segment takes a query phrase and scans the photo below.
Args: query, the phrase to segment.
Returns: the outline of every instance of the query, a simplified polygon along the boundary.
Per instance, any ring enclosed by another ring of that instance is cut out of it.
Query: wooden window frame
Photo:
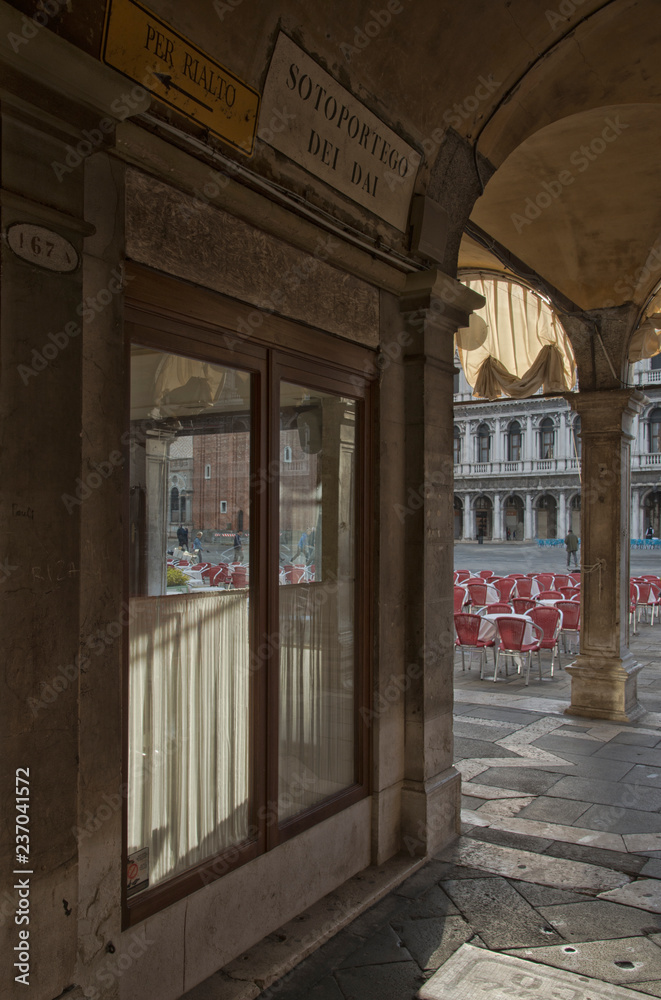
[[[271,647],[259,669],[251,671],[250,747],[251,757],[249,838],[133,897],[126,897],[126,879],[122,878],[123,928],[130,927],[354,804],[369,795],[370,741],[364,711],[370,703],[373,626],[373,595],[369,570],[373,548],[373,502],[374,380],[367,372],[376,372],[372,350],[276,316],[266,319],[255,336],[240,335],[242,317],[253,310],[214,292],[129,264],[130,294],[125,303],[126,371],[130,372],[130,350],[133,343],[250,372],[253,378],[251,433],[251,481],[265,484],[265,489],[251,489],[251,595],[250,644],[253,652],[263,647],[260,636],[278,634],[278,576],[272,569],[278,565],[279,474],[268,474],[279,465],[279,383],[286,380],[355,399],[359,426],[356,456],[356,550],[354,612],[355,632],[354,764],[356,780],[351,786],[283,823],[270,822],[271,811],[260,807],[277,801],[279,659]],[[129,640],[123,636],[123,781],[128,783],[128,718]],[[126,872],[128,796],[123,805],[122,873]],[[129,593],[129,548],[127,531],[124,546],[126,599]],[[124,517],[128,524],[129,464],[125,463]],[[130,398],[126,393],[126,426],[130,427]]]

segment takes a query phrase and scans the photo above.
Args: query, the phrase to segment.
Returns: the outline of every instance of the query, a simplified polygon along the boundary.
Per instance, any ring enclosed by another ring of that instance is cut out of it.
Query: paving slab
[[[576,892],[512,880],[510,878],[509,883],[534,907],[557,905],[585,901],[591,897]]]
[[[640,872],[641,876],[661,879],[661,862],[657,859],[648,859],[645,863]]]
[[[482,739],[469,739],[461,737],[455,737],[454,742],[454,760],[478,758],[488,757],[489,758],[515,758],[519,755],[503,747],[499,746],[496,742],[492,742]]]
[[[594,845],[607,850],[624,851],[624,842],[618,834],[606,833],[581,827],[564,826],[513,817],[509,819],[495,820],[489,825],[512,833],[558,841],[583,845]],[[475,815],[480,816],[479,812]]]
[[[659,851],[661,848],[661,833],[649,833],[647,834],[628,834],[623,837],[627,850],[633,852],[646,852]]]
[[[593,900],[539,907],[540,912],[544,917],[566,940],[571,942],[601,940],[616,938],[640,936],[661,931],[661,919],[655,915],[626,905],[618,904],[614,895],[607,894]]]
[[[344,959],[338,968],[352,968],[388,964],[393,962],[412,961],[412,957],[402,943],[397,935],[390,926],[385,926],[378,932],[370,936],[368,940]]]
[[[611,741],[613,743],[620,743],[630,745],[636,745],[651,748],[658,746],[661,741],[661,734],[658,733],[654,734],[650,733],[630,732],[624,731],[616,735]]]
[[[545,856],[539,856],[534,853],[490,844],[483,844],[468,838],[462,837],[442,853],[440,857],[458,865],[463,865],[519,880],[563,888],[580,890],[596,894],[628,883],[630,879],[626,875],[596,866]]]
[[[384,998],[413,998],[425,980],[416,962],[390,964],[386,966],[366,967],[355,969],[337,970],[335,978],[340,988],[343,1000],[384,1000]]]
[[[661,980],[654,982],[645,982],[636,984],[637,990],[642,991],[646,994],[657,997],[661,997]]]
[[[494,826],[476,827],[469,834],[472,839],[527,851],[538,854],[542,854],[551,846],[552,841],[533,836],[522,835],[518,833],[513,833],[508,830],[502,830]]]
[[[332,975],[327,975],[322,981],[310,989],[294,994],[288,993],[282,994],[289,1000],[346,1000],[336,981]],[[273,987],[260,995],[264,1000],[268,1000],[275,996],[280,996],[281,994],[273,992]]]
[[[255,1000],[260,994],[260,988],[253,983],[242,982],[233,980],[219,971],[185,994],[186,1000],[217,1000],[220,996],[228,1000]]]
[[[515,790],[507,789],[481,784],[477,781],[473,780],[462,780],[462,789],[465,794],[482,798],[489,801],[497,799],[516,798],[520,798],[520,793]]]
[[[520,727],[528,725],[545,717],[545,712],[533,714],[520,709],[515,709],[508,707],[497,707],[497,692],[483,692],[477,692],[484,696],[473,705],[472,716],[497,721],[510,722]],[[503,696],[507,701],[507,705],[511,705],[512,695]],[[483,704],[486,700],[487,705]]]
[[[520,796],[515,798],[511,798],[494,800],[489,801],[477,810],[478,815],[491,821],[503,818],[509,818],[518,814],[519,812],[533,801],[533,796]]]
[[[548,793],[551,798],[556,796],[596,804],[623,806],[628,809],[635,809],[652,812],[661,810],[661,791],[647,787],[641,787],[621,782],[568,776],[559,780]]]
[[[421,896],[408,908],[408,912],[399,919],[401,920],[405,917],[409,919],[432,918],[458,914],[459,910],[441,887],[434,886]]]
[[[490,1000],[526,1000],[533,998],[565,997],[574,1000],[644,1000],[645,994],[596,981],[584,976],[556,969],[546,968],[532,962],[505,955],[499,955],[464,944],[437,974],[430,978],[418,994],[419,1000],[474,1000],[478,997],[486,997]]]
[[[567,944],[542,948],[527,948],[507,952],[517,957],[562,969],[610,983],[625,985],[661,978],[661,950],[648,937],[630,937],[625,938]]]
[[[661,789],[661,768],[653,768],[649,766],[639,764],[634,766],[624,775],[619,780],[623,782],[632,783],[652,787],[657,789]]]
[[[555,752],[560,754],[564,751],[579,755],[590,756],[602,747],[602,743],[595,739],[583,739],[562,734],[563,735],[548,735],[535,740],[535,746]]]
[[[453,731],[456,737],[460,737],[478,739],[487,739],[495,741],[503,738],[516,731],[512,726],[508,726],[488,720],[474,720],[470,721],[460,718],[453,723]]]
[[[491,767],[480,775],[480,783],[484,785],[492,785],[518,791],[525,794],[536,795],[545,793],[560,780],[557,775],[532,767],[511,768]]]
[[[432,860],[426,864],[416,873],[400,884],[395,891],[396,895],[408,897],[410,899],[417,899],[433,886],[438,884],[442,878],[447,877],[447,865],[441,860]]]
[[[560,937],[525,899],[503,878],[449,881],[443,883],[444,890],[457,906],[470,925],[480,936],[488,948],[497,950],[528,945],[539,945],[562,941]]]
[[[661,882],[656,879],[639,879],[626,886],[600,894],[600,898],[617,902],[629,907],[634,907],[656,914],[661,913]],[[661,926],[657,929],[661,930]]]
[[[623,872],[633,877],[638,876],[646,863],[644,857],[613,850],[603,850],[598,847],[588,846],[578,843],[566,843],[556,840],[546,853],[550,855],[601,866],[610,869]],[[622,840],[618,835],[608,834],[600,834],[602,838],[611,837]]]
[[[418,919],[394,925],[394,929],[421,969],[426,970],[435,970],[445,962],[455,950],[474,936],[474,929],[459,915],[452,915],[444,918]]]
[[[520,812],[519,816],[526,819],[565,825],[572,825],[587,810],[589,804],[577,800],[546,796],[537,796],[531,803]]]
[[[601,748],[596,752],[595,756],[603,759],[610,759],[642,764],[655,767],[661,767],[661,749],[653,749],[621,744],[616,744],[611,742]]]
[[[544,765],[544,769],[549,773],[560,772],[578,777],[618,781],[636,765],[632,762],[602,759],[595,754],[589,756],[573,754],[564,751],[561,756],[563,760],[556,764],[550,762]]]
[[[653,833],[661,832],[661,816],[656,813],[632,809],[621,806],[592,805],[582,816],[580,821],[583,826],[620,834],[624,836],[628,834]]]

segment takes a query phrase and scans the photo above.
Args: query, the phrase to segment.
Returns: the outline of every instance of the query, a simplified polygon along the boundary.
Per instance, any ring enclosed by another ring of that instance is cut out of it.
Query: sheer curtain
[[[351,606],[353,601],[353,581],[286,585],[279,588],[280,612],[280,737],[279,816],[282,822],[354,783],[354,700],[353,683],[354,659],[353,630],[349,616],[341,613],[342,606]]]
[[[136,598],[131,601],[129,723],[129,780],[128,855],[149,847],[149,885],[153,885],[247,837],[249,820],[249,687],[248,600],[247,591],[203,595]]]

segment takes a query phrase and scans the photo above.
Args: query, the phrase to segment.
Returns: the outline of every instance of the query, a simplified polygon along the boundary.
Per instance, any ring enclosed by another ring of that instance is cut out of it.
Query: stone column
[[[534,433],[532,425],[532,418],[531,414],[526,414],[525,419],[525,428],[523,450],[523,459],[526,464],[525,467],[529,471],[532,467],[534,440]]]
[[[637,700],[637,674],[642,667],[635,662],[628,648],[630,454],[633,416],[641,410],[645,397],[639,391],[614,390],[583,392],[571,397],[571,404],[582,417],[582,462],[581,563],[582,577],[580,654],[568,671],[571,675],[571,706],[565,711],[572,715],[610,719],[627,722],[638,718],[643,711]]]
[[[633,488],[631,496],[631,525],[630,532],[631,538],[641,538],[641,521],[640,498],[640,490],[637,488]]]
[[[524,541],[532,540],[534,536],[532,497],[531,493],[527,492],[525,496],[524,525]]]
[[[405,570],[406,662],[411,685],[406,691],[404,777],[402,789],[402,833],[404,848],[415,854],[426,856],[454,838],[459,833],[460,775],[453,766],[452,742],[453,678],[453,534],[452,529],[453,467],[452,444],[453,412],[453,335],[458,327],[467,325],[470,312],[483,304],[483,298],[441,272],[430,271],[408,275],[400,306],[408,341],[405,353],[405,478],[408,495],[415,494],[422,501],[406,520]]]
[[[500,493],[495,493],[493,499],[493,517],[492,536],[494,541],[502,541],[503,537],[502,510],[502,502]]]
[[[567,533],[567,529],[568,525],[567,520],[567,513],[566,494],[560,490],[558,498],[557,538],[563,539]]]

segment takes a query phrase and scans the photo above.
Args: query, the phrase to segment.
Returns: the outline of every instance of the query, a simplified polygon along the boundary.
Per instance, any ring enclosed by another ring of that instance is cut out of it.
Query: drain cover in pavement
[[[509,956],[493,953],[464,943],[417,994],[421,1000],[499,1000],[548,1000],[553,997],[562,1000],[649,1000],[649,996],[629,989]]]

